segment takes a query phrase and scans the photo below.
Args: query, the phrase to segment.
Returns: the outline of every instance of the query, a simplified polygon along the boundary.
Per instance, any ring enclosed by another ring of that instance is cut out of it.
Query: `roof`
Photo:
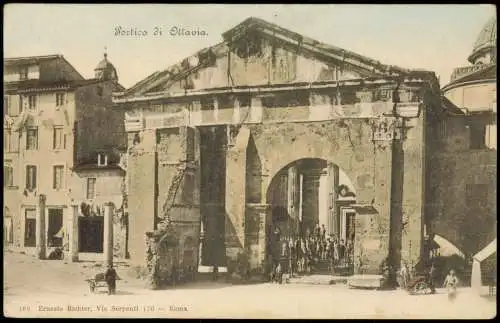
[[[473,46],[473,51],[468,59],[472,64],[476,56],[476,54],[484,49],[496,47],[497,39],[497,25],[496,14],[486,22],[479,34]]]
[[[10,66],[23,65],[36,64],[42,61],[46,61],[61,58],[63,58],[63,55],[57,54],[55,55],[31,56],[27,57],[22,57],[4,58],[4,66]]]
[[[323,61],[338,62],[342,62],[359,72],[365,77],[388,76],[396,76],[400,75],[426,78],[427,80],[431,79],[439,89],[438,82],[434,72],[423,70],[412,70],[390,65],[383,64],[378,61],[335,46],[328,45],[268,22],[258,18],[250,17],[235,27],[227,31],[222,34],[224,41],[208,48],[204,48],[191,56],[205,57],[207,56],[220,57],[226,54],[229,48],[229,44],[240,38],[245,36],[249,31],[253,30],[257,31],[266,36],[277,38],[284,42],[294,46],[300,46],[301,50],[311,53]],[[200,68],[204,67],[203,62],[194,68],[189,66],[189,57],[182,61],[169,67],[165,70],[156,72],[137,83],[126,91],[123,95],[129,95],[133,93],[141,94],[154,88],[159,85],[179,78]]]
[[[497,240],[496,238],[491,242],[484,248],[472,257],[476,260],[480,262],[487,258],[491,255],[495,253],[497,250]]]
[[[26,80],[13,82],[8,82],[4,83],[4,90],[7,92],[30,92],[45,91],[60,90],[73,89],[84,86],[106,82],[102,80],[97,79],[93,79],[66,81],[59,81],[55,82],[51,81],[42,81],[38,79],[34,79],[30,80]],[[119,89],[123,89],[123,85],[117,84]]]
[[[441,105],[445,111],[453,115],[465,115],[464,111],[463,111],[451,101],[443,95],[441,97]]]
[[[456,86],[467,82],[471,82],[485,80],[496,80],[496,63],[491,63],[493,64],[488,64],[474,65],[470,67],[469,72],[465,71],[465,73],[459,74],[457,78],[456,76],[459,69],[455,69],[455,70],[452,76],[452,81],[444,87],[443,86],[443,91],[445,91]]]
[[[65,62],[78,76],[82,80],[85,78],[65,59],[63,55],[59,54],[55,54],[56,55],[33,56],[26,57],[22,57],[4,58],[4,67],[11,67],[27,65],[40,64],[38,63],[54,60],[59,59]]]
[[[302,45],[310,45],[319,49],[323,49],[332,54],[342,55],[345,58],[352,58],[376,68],[375,69],[376,71],[387,72],[390,68],[395,72],[408,72],[409,70],[397,66],[385,65],[376,60],[369,58],[347,50],[320,42],[274,24],[258,18],[250,17],[235,27],[222,34],[222,35],[225,40],[233,40],[240,37],[249,30],[271,31],[275,34],[281,34],[289,37],[302,43]]]

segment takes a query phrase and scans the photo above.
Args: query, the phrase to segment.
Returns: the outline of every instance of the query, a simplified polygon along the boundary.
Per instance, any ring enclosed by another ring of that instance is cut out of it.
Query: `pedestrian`
[[[336,237],[333,243],[334,260],[334,264],[336,267],[339,263],[340,257],[339,255],[340,253],[338,239],[337,241]]]
[[[339,258],[342,263],[343,264],[344,264],[346,251],[346,247],[343,239],[341,239],[339,245]]]
[[[409,274],[407,265],[405,261],[401,261],[401,266],[398,277],[398,283],[401,288],[402,289],[406,289],[409,279]]]
[[[448,292],[448,297],[450,301],[453,301],[456,297],[456,290],[458,283],[458,279],[456,275],[455,276],[455,271],[452,269],[446,277],[444,282],[443,287],[447,288]]]
[[[108,286],[108,295],[111,295],[116,293],[116,284],[117,274],[112,264],[109,264],[104,276],[106,282]]]
[[[431,290],[431,293],[436,293],[435,284],[436,268],[434,264],[434,262],[432,262],[428,274],[429,286]]]
[[[321,235],[322,237],[322,241],[326,241],[326,229],[324,224],[322,224],[322,230]]]
[[[315,231],[315,236],[316,240],[319,240],[321,237],[321,229],[319,224],[320,223],[316,224]]]
[[[293,237],[290,237],[289,240],[288,244],[289,252],[289,265],[288,272],[291,278],[293,277],[295,264],[295,243]]]

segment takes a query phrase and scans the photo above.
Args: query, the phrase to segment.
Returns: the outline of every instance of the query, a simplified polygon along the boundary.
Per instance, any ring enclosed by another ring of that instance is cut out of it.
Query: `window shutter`
[[[28,189],[30,188],[30,168],[28,165],[26,168],[26,183],[25,188]]]
[[[37,185],[37,169],[34,165],[33,167],[33,189],[36,189]]]
[[[8,173],[8,167],[6,167],[4,165],[4,186],[5,188],[8,184],[8,179],[7,181]]]
[[[21,113],[23,110],[23,99],[22,95],[19,95],[19,112]]]

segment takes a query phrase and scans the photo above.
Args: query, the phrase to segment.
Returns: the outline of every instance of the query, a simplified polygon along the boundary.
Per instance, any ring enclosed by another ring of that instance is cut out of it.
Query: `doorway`
[[[341,229],[341,239],[342,239],[347,243],[348,241],[352,241],[354,240],[355,228],[355,219],[356,213],[354,209],[346,207],[342,207],[341,210],[341,221],[340,225]]]
[[[36,209],[34,208],[32,209],[25,209],[25,228],[24,233],[25,231],[24,240],[24,246],[27,247],[35,247],[36,245]]]
[[[48,237],[47,241],[49,247],[63,247],[63,208],[48,208],[48,229],[47,233]]]
[[[86,253],[103,253],[104,229],[104,217],[100,216],[89,216],[87,217],[79,217],[78,223],[79,239],[79,252]]]

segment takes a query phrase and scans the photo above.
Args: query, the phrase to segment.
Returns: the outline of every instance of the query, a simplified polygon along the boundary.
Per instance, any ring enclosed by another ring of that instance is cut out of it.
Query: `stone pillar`
[[[298,209],[297,205],[298,199],[297,200],[298,194],[298,171],[296,165],[291,165],[288,170],[288,186],[287,190],[288,198],[287,205],[288,213],[291,219],[290,224],[289,222],[290,228],[290,233],[295,236],[298,232],[298,214],[297,209]]]
[[[339,171],[338,166],[330,162],[327,167],[328,196],[328,220],[327,231],[332,233],[338,237],[340,237],[340,216],[337,211],[337,189],[339,185]]]
[[[46,259],[46,247],[47,243],[46,238],[46,196],[42,194],[39,197],[39,201],[38,206],[36,212],[36,254],[38,259]]]
[[[258,258],[259,264],[257,265],[261,266],[262,272],[265,272],[266,259],[267,251],[266,249],[267,245],[267,228],[268,224],[267,222],[268,218],[269,206],[270,205],[265,204],[258,206],[259,218],[258,244]]]
[[[78,243],[79,239],[78,233],[78,220],[79,218],[78,205],[71,205],[69,212],[69,223],[68,227],[70,231],[68,232],[69,236],[69,252],[72,262],[79,262],[79,247]]]
[[[235,124],[239,124],[241,120],[240,105],[239,99],[237,98],[235,98],[234,102],[233,115],[232,122]]]
[[[104,244],[103,248],[104,254],[104,262],[106,266],[113,264],[113,221],[114,207],[113,203],[109,202],[104,205]]]
[[[252,97],[251,101],[250,114],[250,118],[249,118],[251,122],[261,122],[263,113],[262,101],[260,97]]]
[[[235,140],[235,145],[226,151],[226,175],[225,208],[226,217],[225,218],[225,230],[226,256],[231,259],[236,259],[238,253],[245,249],[246,190],[246,176],[245,178],[247,163],[247,148],[250,137],[250,131],[247,127],[242,127],[239,132]]]
[[[204,255],[203,257],[205,238],[205,231],[204,227],[203,220],[200,220],[200,229],[199,248],[198,263],[198,267],[199,267],[203,265],[203,263]]]

